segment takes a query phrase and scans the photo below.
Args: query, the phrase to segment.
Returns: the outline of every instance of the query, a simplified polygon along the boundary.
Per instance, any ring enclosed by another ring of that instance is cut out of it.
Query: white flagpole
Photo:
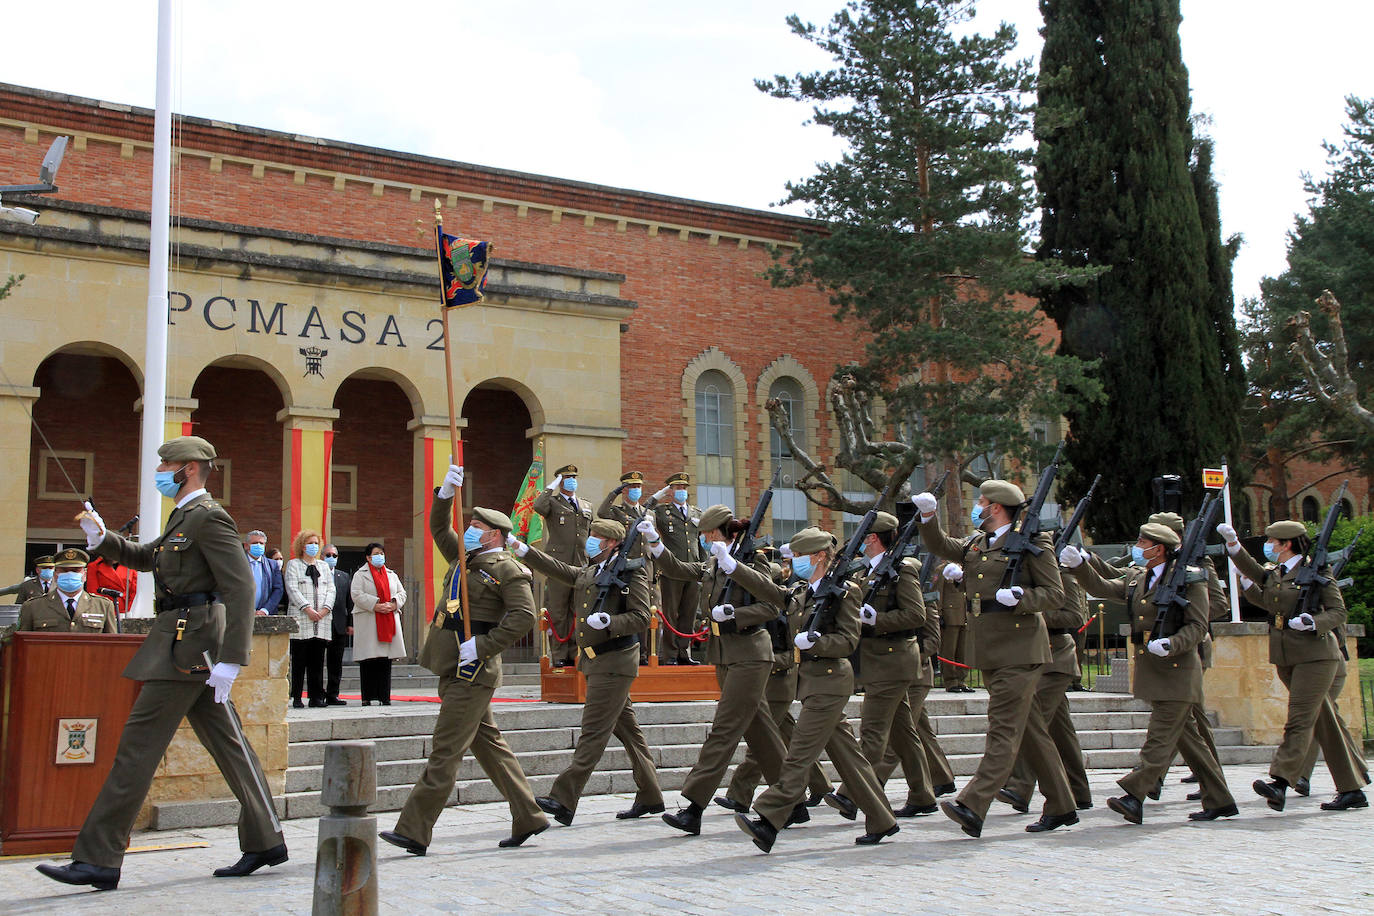
[[[1231,621],[1237,623],[1241,621],[1239,601],[1239,586],[1236,565],[1227,557],[1228,579],[1228,592],[1231,608]],[[1223,479],[1223,485],[1222,490],[1224,515],[1226,524],[1234,527],[1230,490],[1229,465],[1224,461],[1222,465]]]
[[[150,228],[149,264],[139,477],[139,535],[141,543],[148,543],[160,534],[162,498],[153,485],[155,467],[160,463],[157,450],[164,440],[166,387],[171,156],[171,0],[158,0],[158,15],[155,123]],[[130,613],[134,616],[153,616],[154,586],[152,573],[141,571],[135,604]]]

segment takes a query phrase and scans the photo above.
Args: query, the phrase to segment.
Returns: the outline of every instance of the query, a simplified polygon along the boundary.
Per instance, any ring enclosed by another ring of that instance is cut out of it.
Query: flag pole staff
[[[440,296],[446,383],[451,441],[453,452],[450,460],[462,465],[462,443],[458,436],[457,415],[455,402],[449,316],[451,311],[443,284],[443,239],[441,206],[437,198],[434,202],[436,229],[437,256],[440,261]],[[466,551],[462,535],[458,535],[458,567],[454,574],[459,580],[459,599],[463,625],[462,640],[466,641],[472,639],[466,571]],[[456,489],[454,501],[455,517],[461,522],[462,504],[462,487]],[[453,609],[450,599],[448,609],[451,615]]]

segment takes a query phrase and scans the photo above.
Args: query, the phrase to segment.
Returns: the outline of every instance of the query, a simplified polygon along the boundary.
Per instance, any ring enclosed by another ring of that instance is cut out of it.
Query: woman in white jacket
[[[367,706],[375,699],[385,706],[390,706],[391,669],[393,659],[405,657],[405,651],[400,624],[402,607],[408,597],[397,574],[386,566],[383,546],[375,541],[366,547],[367,564],[356,571],[352,579],[350,591],[354,604],[353,646],[355,659],[359,665],[362,705]]]
[[[309,707],[322,707],[326,705],[324,678],[325,653],[331,636],[331,613],[336,597],[332,571],[321,559],[321,538],[317,532],[303,529],[292,538],[291,557],[283,566],[283,582],[288,602],[288,613],[296,618],[299,629],[290,635],[291,665],[291,695],[293,708],[302,708],[302,685],[308,680]]]

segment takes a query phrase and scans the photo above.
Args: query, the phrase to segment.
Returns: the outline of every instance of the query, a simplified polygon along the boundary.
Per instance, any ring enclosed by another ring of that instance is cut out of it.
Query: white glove
[[[598,612],[591,615],[587,618],[588,625],[597,630],[603,630],[609,627],[611,620],[609,613],[603,612]]]
[[[1245,576],[1238,574],[1238,582],[1243,592],[1244,591],[1249,589],[1254,585],[1254,581]]]
[[[89,501],[83,501],[84,512],[78,516],[80,525],[87,538],[87,549],[92,548],[98,545],[106,535],[106,526],[98,512],[94,509]]]
[[[1233,526],[1223,522],[1216,526],[1217,533],[1221,536],[1228,546],[1237,542],[1237,533]]]
[[[911,500],[913,504],[923,516],[927,516],[935,514],[937,507],[937,501],[933,494],[926,492],[922,492],[912,496]]]
[[[456,495],[456,491],[463,486],[464,471],[462,466],[450,464],[438,493],[439,498],[452,499]]]
[[[948,563],[942,570],[941,574],[944,579],[951,582],[961,582],[964,574],[962,568],[958,564],[952,563]]]
[[[656,501],[661,501],[670,491],[669,487],[666,486],[653,494],[652,498]]]
[[[213,666],[205,684],[214,690],[214,702],[222,704],[228,700],[231,688],[241,668],[238,664],[223,662],[219,662]]]
[[[869,625],[876,625],[877,615],[876,609],[867,604],[862,604],[860,612],[861,623]]]
[[[637,523],[635,527],[649,544],[656,542],[660,539],[653,518],[647,515]]]
[[[1299,631],[1313,631],[1316,629],[1313,617],[1308,613],[1303,613],[1298,616],[1290,619],[1288,622],[1288,628]]]
[[[723,622],[734,619],[735,611],[733,604],[724,604],[713,607],[711,613],[712,619],[718,622]]]
[[[794,645],[798,648],[804,650],[809,650],[815,645],[815,641],[811,638],[811,634],[805,632],[797,634],[794,640]]]
[[[789,544],[785,543],[780,545],[778,549],[780,557],[789,560],[793,559],[795,555],[791,549]]]
[[[475,636],[459,644],[459,657],[460,665],[467,665],[477,660],[477,650],[475,642]]]
[[[1159,657],[1164,657],[1168,655],[1170,650],[1170,640],[1166,638],[1156,639],[1148,641],[1146,648],[1149,652]]]
[[[729,555],[729,545],[721,540],[710,543],[710,553],[716,558],[719,569],[726,575],[731,575],[736,569],[738,565],[737,561]]]
[[[562,475],[557,475],[547,489],[551,491],[557,491],[560,489],[563,479]]]
[[[661,540],[656,540],[649,543],[648,550],[653,557],[656,558],[660,557],[666,549]]]
[[[524,557],[530,547],[512,534],[508,534],[506,538],[506,545],[508,549],[518,557]]]
[[[1020,600],[1024,593],[1024,589],[1019,586],[1014,586],[1010,588],[997,589],[995,597],[998,603],[1008,607],[1014,607]]]
[[[1077,548],[1072,545],[1066,545],[1064,549],[1060,551],[1059,558],[1060,564],[1066,568],[1071,569],[1079,567],[1083,562],[1083,558],[1079,553]]]

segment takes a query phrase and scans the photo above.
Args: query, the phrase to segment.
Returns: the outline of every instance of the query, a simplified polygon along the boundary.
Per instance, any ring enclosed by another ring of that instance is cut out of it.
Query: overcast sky
[[[820,24],[838,8],[841,0],[697,0],[691,3],[608,0],[589,5],[552,0],[332,2],[297,0],[188,0],[177,7],[173,107],[180,113],[560,177],[763,209],[781,199],[784,181],[805,176],[839,150],[827,131],[801,126],[808,113],[803,105],[768,98],[753,87],[753,78],[825,67],[828,60],[784,25],[789,12]],[[1236,268],[1237,298],[1256,293],[1259,278],[1285,269],[1285,234],[1305,205],[1300,173],[1324,173],[1323,139],[1339,140],[1346,94],[1374,96],[1374,69],[1367,65],[1374,4],[1352,0],[1307,0],[1299,6],[1276,0],[1184,0],[1183,46],[1196,111],[1212,118],[1225,233],[1246,237]],[[153,107],[156,1],[7,3],[0,81],[149,107]],[[980,0],[978,20],[987,31],[1003,18],[1019,27],[1023,55],[1038,57],[1040,17],[1036,0]]]

